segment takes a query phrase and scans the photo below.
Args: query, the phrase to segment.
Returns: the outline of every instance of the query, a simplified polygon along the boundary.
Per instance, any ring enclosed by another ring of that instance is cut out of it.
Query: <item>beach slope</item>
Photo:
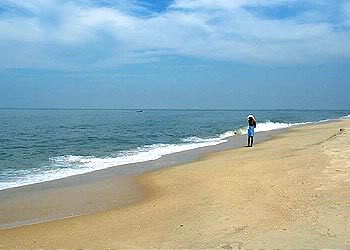
[[[63,248],[76,249],[152,248],[222,248],[226,249],[247,248],[350,248],[350,120],[342,120],[337,122],[292,128],[286,133],[276,135],[273,139],[261,143],[252,148],[243,148],[215,153],[195,162],[148,173],[138,177],[137,181],[145,187],[146,195],[144,200],[129,206],[95,214],[4,230],[0,230],[0,249],[32,249],[36,248],[49,249]]]

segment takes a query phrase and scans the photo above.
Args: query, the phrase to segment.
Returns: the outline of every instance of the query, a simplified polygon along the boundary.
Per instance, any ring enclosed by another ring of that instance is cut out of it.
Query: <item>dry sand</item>
[[[350,120],[344,120],[339,122],[290,129],[288,133],[278,135],[271,140],[259,144],[252,148],[244,148],[215,153],[195,162],[144,174],[138,178],[138,182],[146,187],[147,195],[143,201],[126,207],[90,215],[0,231],[0,249],[58,249],[103,249],[126,248],[225,248],[333,248],[350,249]]]

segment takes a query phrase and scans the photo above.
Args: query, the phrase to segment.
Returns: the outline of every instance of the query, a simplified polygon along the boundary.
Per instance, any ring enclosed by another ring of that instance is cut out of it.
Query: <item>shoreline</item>
[[[128,164],[95,171],[83,174],[71,176],[55,180],[38,183],[2,190],[0,190],[0,230],[42,223],[74,217],[91,214],[131,205],[135,203],[142,202],[145,198],[145,189],[137,183],[138,176],[146,173],[197,161],[210,154],[243,147],[246,143],[246,135],[237,135],[228,138],[227,142],[212,146],[203,147],[162,156],[160,159],[137,163]],[[287,132],[286,128],[260,132],[256,132],[255,143],[259,143],[270,139],[275,135]]]
[[[147,159],[134,159],[126,163],[122,163],[121,165],[113,166],[112,164],[108,165],[103,168],[98,168],[86,170],[70,173],[60,174],[47,177],[48,176],[35,176],[29,175],[30,177],[34,177],[35,180],[23,181],[6,183],[1,186],[0,192],[6,190],[44,183],[72,177],[73,176],[78,176],[87,174],[98,171],[116,167],[121,168],[127,168],[130,166],[136,166],[150,162],[156,161],[169,155],[175,155],[187,151],[197,151],[201,148],[211,148],[218,147],[221,149],[215,150],[210,150],[205,152],[220,151],[231,148],[229,147],[221,147],[222,144],[227,144],[226,140],[230,141],[235,140],[240,140],[237,138],[245,135],[240,135],[244,127],[240,127],[233,130],[229,130],[205,139],[197,138],[200,140],[201,141],[188,141],[191,143],[177,144],[163,144],[166,146],[195,146],[187,148],[175,149],[171,154],[170,152],[164,153],[160,153],[160,158],[154,159],[156,158],[151,157]],[[259,125],[257,134],[270,134],[280,130],[285,130],[291,127],[296,127],[311,124],[317,124],[327,122],[332,122],[349,116],[343,116],[343,117],[312,121],[288,123],[281,122],[272,123],[272,125],[278,125],[270,127],[269,120],[260,123],[260,125],[264,125],[269,124],[267,128],[264,127],[259,130]],[[174,160],[175,164],[179,164],[188,162],[192,159],[183,161]],[[141,146],[140,148],[157,145],[157,143],[153,144]],[[65,156],[56,156],[48,159],[70,156],[69,154]],[[119,171],[123,174],[131,172],[127,170],[125,171]],[[188,139],[196,138],[198,137],[195,136],[184,139],[185,141]],[[133,148],[125,151],[128,152],[134,152]],[[194,159],[198,159],[200,157],[191,157]],[[233,145],[233,147],[237,147],[239,145]],[[99,158],[96,159],[104,159],[103,157]],[[78,157],[85,157],[83,156],[75,156]],[[229,134],[235,134],[233,135],[227,135]],[[116,164],[121,164],[117,162]]]
[[[131,205],[93,214],[27,226],[0,230],[0,248],[41,248],[45,249],[60,248],[91,248],[95,249],[118,248],[220,248],[229,249],[256,248],[350,248],[350,218],[350,119],[344,119],[337,122],[303,126],[289,129],[288,133],[281,133],[251,148],[240,148],[213,153],[193,162],[148,172],[136,177],[139,184],[145,187],[145,199]]]
[[[212,137],[215,139],[227,140],[227,142],[223,142],[213,145],[198,146],[198,147],[190,149],[185,149],[182,151],[165,154],[157,159],[152,159],[136,162],[128,163],[116,166],[112,166],[87,172],[60,177],[32,183],[23,183],[18,186],[11,186],[0,190],[0,193],[5,191],[30,187],[33,185],[39,185],[58,181],[76,176],[82,176],[97,172],[116,168],[117,174],[126,175],[143,173],[144,171],[139,169],[147,168],[146,171],[174,165],[186,163],[198,159],[204,155],[210,153],[240,147],[244,145],[240,137],[246,137],[246,134],[236,134],[236,131],[243,129],[241,128],[234,131],[235,135],[222,138],[218,137]],[[276,133],[280,133],[282,131],[287,131],[289,128],[303,126],[313,124],[318,124],[327,123],[349,118],[349,115],[343,117],[333,118],[311,122],[291,123],[285,125],[290,125],[286,127],[273,128],[269,130],[258,131],[255,142],[257,143],[266,139]],[[167,161],[171,160],[172,164],[157,163],[158,161],[162,161],[165,157]],[[155,162],[156,167],[150,166],[149,162]],[[185,160],[180,160],[176,157],[170,157],[178,155]],[[220,135],[222,135],[232,131],[228,131]],[[187,154],[187,152],[192,152],[194,153]],[[143,167],[144,164],[147,167]],[[134,172],[133,169],[137,169]]]

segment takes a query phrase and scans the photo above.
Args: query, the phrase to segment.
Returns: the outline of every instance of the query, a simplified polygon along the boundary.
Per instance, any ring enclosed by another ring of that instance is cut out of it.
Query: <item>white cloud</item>
[[[25,11],[29,15],[0,15],[0,51],[4,55],[0,67],[73,67],[77,68],[92,67],[113,67],[119,64],[152,61],[165,55],[193,56],[251,63],[318,63],[350,56],[350,33],[346,31],[336,31],[330,22],[303,19],[307,14],[284,19],[277,19],[258,17],[246,10],[243,6],[266,6],[290,4],[295,0],[238,0],[234,1],[216,0],[176,0],[165,12],[139,15],[133,10],[143,8],[132,2],[119,6],[100,6],[89,0],[74,1],[42,0],[4,0],[6,4],[14,6]],[[318,17],[326,12],[325,8],[317,11]],[[24,56],[17,55],[19,50]]]
[[[350,26],[350,2],[346,2],[348,3],[345,3],[343,7],[344,13],[345,25],[346,25]]]
[[[224,0],[176,0],[171,6],[171,8],[190,9],[196,10],[197,9],[225,9],[227,10],[240,8],[244,6],[261,6],[268,5],[285,4],[287,3],[297,1],[295,0],[230,0],[232,1]]]

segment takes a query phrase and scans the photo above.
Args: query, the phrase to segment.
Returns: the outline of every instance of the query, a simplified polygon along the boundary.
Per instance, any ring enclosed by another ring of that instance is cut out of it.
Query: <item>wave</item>
[[[176,153],[209,146],[214,146],[222,143],[227,142],[228,138],[237,135],[247,134],[246,127],[235,130],[227,131],[212,138],[189,137],[181,140],[181,143],[177,144],[158,144],[148,145],[132,150],[120,152],[117,153],[108,157],[82,156],[70,155],[59,156],[50,158],[50,164],[47,166],[43,166],[35,169],[25,170],[11,174],[10,175],[9,181],[0,183],[0,190],[37,183],[54,180],[108,168],[129,164],[156,160],[165,155]],[[283,128],[287,128],[292,126],[305,124],[307,123],[283,123],[267,121],[263,123],[258,123],[256,130],[258,132],[274,130]]]
[[[156,160],[165,155],[181,152],[198,148],[217,145],[226,141],[218,139],[204,139],[201,141],[198,137],[198,142],[178,144],[157,144],[145,146],[134,150],[120,152],[109,157],[80,156],[70,155],[53,157],[49,159],[51,163],[49,166],[45,166],[35,169],[23,171],[19,171],[12,175],[11,179],[11,173],[9,173],[9,181],[0,183],[0,190],[38,183],[55,180],[67,177],[86,173],[103,169],[129,164]]]
[[[294,123],[288,123],[274,122],[268,121],[264,123],[258,123],[257,126],[255,130],[257,132],[270,131],[280,129],[288,128],[293,126],[297,126],[304,125],[311,123],[312,122]]]
[[[255,128],[255,132],[262,132],[275,130],[287,128],[294,126],[305,125],[310,123],[312,122],[294,123],[287,123],[275,122],[268,121],[261,123],[257,123],[257,127]],[[247,128],[249,127],[245,127],[241,128],[235,133],[243,135],[247,134]]]

